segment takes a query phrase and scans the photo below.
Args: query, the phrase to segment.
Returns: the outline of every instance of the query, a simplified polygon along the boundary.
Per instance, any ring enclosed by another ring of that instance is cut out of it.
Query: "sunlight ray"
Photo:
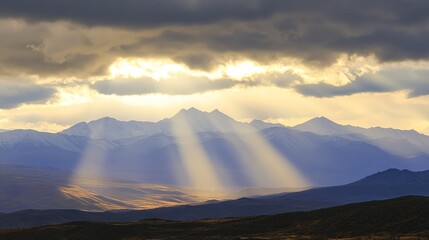
[[[187,179],[182,179],[180,180],[185,181],[193,187],[210,189],[215,190],[221,190],[224,188],[219,175],[216,171],[216,169],[202,147],[198,138],[193,132],[192,128],[187,121],[186,117],[178,114],[171,122],[171,128],[179,148],[181,162]]]
[[[227,141],[231,144],[238,155],[239,164],[249,176],[250,181],[256,186],[265,187],[276,187],[299,188],[308,187],[309,183],[289,161],[286,157],[283,156],[274,149],[257,130],[249,125],[234,129],[234,131],[224,135]],[[226,132],[225,126],[218,122],[212,120],[212,122],[221,132]]]

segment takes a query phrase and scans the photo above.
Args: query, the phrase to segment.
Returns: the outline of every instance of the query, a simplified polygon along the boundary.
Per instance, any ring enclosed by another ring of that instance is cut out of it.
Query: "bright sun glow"
[[[257,75],[269,74],[274,73],[281,74],[292,69],[290,66],[278,64],[270,65],[261,65],[251,61],[245,60],[247,61],[231,62],[220,66],[209,72],[190,69],[184,65],[176,63],[171,60],[153,59],[136,59],[138,58],[129,59],[121,58],[111,65],[110,70],[110,74],[112,78],[132,78],[149,77],[157,80],[170,78],[175,75],[182,74],[193,76],[206,77],[212,79],[230,78],[236,80],[242,80]]]
[[[125,59],[121,58],[111,65],[110,70],[111,74],[113,78],[137,78],[145,76],[158,80],[162,78],[167,78],[171,76],[171,74],[179,72],[186,72],[188,71],[186,67],[168,60],[148,59]]]

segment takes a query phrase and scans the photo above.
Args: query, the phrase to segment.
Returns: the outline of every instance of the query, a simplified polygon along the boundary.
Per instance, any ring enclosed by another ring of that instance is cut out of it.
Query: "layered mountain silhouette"
[[[0,133],[0,163],[57,169],[68,172],[74,173],[80,169],[87,169],[83,173],[91,176],[100,175],[105,178],[129,181],[177,186],[183,184],[180,180],[181,147],[189,145],[189,149],[201,148],[218,174],[229,178],[227,185],[234,188],[255,187],[278,187],[252,180],[258,173],[250,173],[242,164],[251,165],[255,162],[268,162],[271,157],[265,154],[258,145],[248,139],[260,139],[259,143],[265,143],[264,149],[270,148],[295,169],[297,173],[305,178],[310,186],[329,186],[349,183],[372,173],[390,168],[420,170],[429,169],[429,158],[427,153],[429,144],[428,136],[412,131],[378,128],[363,128],[339,125],[325,118],[316,118],[292,128],[257,120],[247,123],[237,121],[217,110],[205,112],[193,108],[180,110],[174,117],[157,122],[121,121],[111,118],[104,118],[87,123],[79,123],[59,133],[46,133],[29,130],[13,130]],[[187,142],[176,135],[194,135],[198,142]],[[179,121],[187,122],[187,128],[174,126]],[[267,173],[261,170],[261,180]],[[96,166],[96,171],[87,166],[89,161],[89,166]],[[291,186],[285,181],[285,186]]]
[[[154,218],[172,220],[190,220],[210,218],[242,217],[246,216],[269,215],[289,212],[304,211],[364,201],[381,200],[410,195],[429,196],[429,171],[414,172],[407,170],[391,169],[374,174],[355,182],[340,186],[320,188],[298,192],[247,198],[218,202],[213,202],[191,205],[135,211],[109,212],[86,212],[75,210],[29,210],[0,214],[0,228],[27,227],[76,221],[95,221],[120,222]]]

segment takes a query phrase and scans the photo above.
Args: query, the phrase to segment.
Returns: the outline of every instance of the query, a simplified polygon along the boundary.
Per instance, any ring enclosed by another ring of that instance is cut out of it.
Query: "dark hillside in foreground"
[[[43,239],[47,240],[52,239],[147,239],[270,239],[311,238],[338,238],[353,237],[357,238],[366,237],[388,239],[400,237],[419,237],[426,240],[429,236],[429,198],[425,197],[408,196],[389,200],[360,203],[307,212],[299,212],[270,216],[261,216],[257,217],[191,221],[182,222],[166,221],[153,219],[130,223],[102,223],[80,222],[48,226],[29,229],[5,230],[0,231],[0,239]]]

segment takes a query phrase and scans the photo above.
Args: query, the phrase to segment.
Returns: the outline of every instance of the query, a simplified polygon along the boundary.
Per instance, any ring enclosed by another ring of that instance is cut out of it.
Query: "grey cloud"
[[[121,1],[107,0],[5,0],[0,3],[0,19],[23,19],[27,21],[27,27],[16,33],[12,32],[20,26],[13,22],[0,27],[0,52],[0,73],[5,74],[9,72],[35,74],[39,75],[90,76],[106,73],[109,65],[118,57],[166,57],[183,63],[194,69],[208,70],[232,60],[246,58],[265,63],[273,62],[282,57],[293,57],[303,60],[308,66],[321,67],[334,63],[340,54],[374,55],[382,61],[393,61],[429,59],[429,13],[429,0],[382,0],[378,1],[344,0],[179,0],[172,1],[168,0],[125,0]],[[59,28],[67,37],[51,38]]]
[[[417,97],[427,95],[429,95],[429,83],[428,78],[429,74],[429,70],[425,69],[399,68],[389,68],[378,72],[364,75],[356,79],[350,83],[343,86],[335,86],[324,83],[300,85],[295,86],[296,90],[300,93],[307,96],[312,96],[321,98],[328,97],[342,96],[351,95],[359,93],[363,93],[392,92],[404,90],[408,91],[408,97]]]
[[[332,44],[330,47],[359,54],[363,53],[368,54],[374,53],[376,55],[383,61],[399,61],[405,59],[414,59],[416,60],[428,58],[429,54],[429,30],[427,30],[416,32],[410,32],[403,30],[401,31],[397,30],[388,29],[384,30],[378,30],[367,35],[360,36],[340,39]]]
[[[237,20],[248,21],[270,17],[277,14],[283,14],[305,18],[313,17],[321,19],[340,21],[352,26],[359,26],[363,24],[370,24],[383,22],[407,24],[413,24],[428,20],[427,12],[429,5],[426,0],[394,0],[372,1],[351,0],[347,1],[339,0],[328,0],[324,1],[314,0],[301,1],[297,0],[187,0],[160,0],[156,1],[148,0],[124,0],[120,1],[110,0],[67,0],[63,1],[51,0],[3,0],[0,6],[0,16],[7,17],[19,17],[33,21],[47,21],[68,20],[77,22],[91,26],[100,25],[135,27],[160,26],[182,24],[200,24],[215,23],[227,20]]]
[[[103,94],[110,95],[143,95],[157,93],[172,95],[186,95],[229,88],[239,84],[240,83],[232,80],[212,80],[202,77],[191,77],[187,76],[179,79],[165,79],[157,80],[149,78],[105,80],[99,81],[93,84],[92,88]]]
[[[253,79],[249,79],[243,83],[243,86],[251,87],[254,86],[273,86],[281,88],[289,88],[299,83],[302,83],[303,79],[299,75],[292,73],[294,72],[286,71],[288,72],[281,73],[277,73],[268,75],[258,76],[254,76]]]
[[[107,71],[109,64],[103,64],[103,62],[99,56],[95,55],[75,54],[67,56],[63,61],[59,62],[51,61],[39,54],[28,54],[24,56],[16,55],[6,57],[2,59],[2,66],[0,66],[0,71],[5,72],[12,70],[22,73],[31,74],[38,73],[39,76],[89,76],[102,74]]]
[[[192,69],[204,70],[208,70],[213,69],[216,64],[215,60],[216,61],[214,57],[208,54],[204,53],[189,53],[191,54],[186,54],[180,55],[174,58],[175,61],[182,62],[184,63]]]
[[[204,77],[194,77],[185,75],[181,76],[180,75],[167,79],[156,80],[151,78],[139,78],[106,80],[98,81],[91,85],[91,87],[100,93],[107,95],[144,95],[157,93],[171,95],[187,95],[231,88],[234,87],[239,87],[274,86],[285,88],[289,87],[296,81],[301,81],[302,79],[298,76],[290,72],[285,72],[285,73],[268,76],[257,76],[252,79],[246,79],[241,81],[228,79],[214,80]]]
[[[106,72],[110,64],[116,57],[104,53],[106,46],[94,46],[86,36],[91,34],[87,30],[76,28],[76,26],[64,23],[52,24],[26,24],[22,22],[14,20],[4,20],[0,22],[0,75],[16,76],[24,74],[44,76],[67,77],[87,77],[101,74]]]
[[[275,13],[278,5],[282,5],[281,1],[271,0],[236,0],[232,1],[226,0],[175,0],[177,1],[163,0],[154,1],[150,0],[124,0],[120,1],[110,0],[68,0],[64,1],[48,0],[6,0],[1,2],[0,16],[7,17],[20,17],[32,21],[46,21],[69,20],[81,23],[89,26],[100,25],[135,27],[150,27],[166,25],[187,24],[200,24],[209,23],[231,19],[246,19],[251,20],[269,16]]]
[[[24,84],[22,83],[0,82],[0,109],[9,109],[17,107],[23,104],[39,103],[43,103],[54,96],[55,92],[56,92],[53,88],[29,83]]]

